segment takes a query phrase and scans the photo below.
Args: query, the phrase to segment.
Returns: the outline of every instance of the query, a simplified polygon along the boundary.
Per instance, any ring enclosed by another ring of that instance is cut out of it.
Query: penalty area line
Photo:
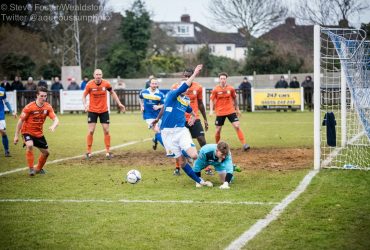
[[[86,156],[85,155],[84,153],[83,155],[81,155],[70,157],[64,158],[46,162],[45,166],[46,165],[48,165],[57,163],[69,160],[81,158]],[[120,148],[129,146],[137,143],[144,142],[151,140],[151,138],[147,138],[140,141],[133,141],[111,147],[110,149],[112,150]],[[2,176],[18,172],[23,171],[28,169],[28,167],[23,167],[25,168],[19,168],[12,170],[0,173],[0,176]],[[92,152],[92,155],[98,154],[106,151],[105,150],[106,149],[101,150]]]
[[[287,196],[271,210],[269,214],[266,215],[264,219],[259,220],[246,231],[238,238],[232,242],[229,246],[224,249],[228,250],[232,250],[241,249],[251,240],[265,228],[273,221],[277,219],[279,215],[283,212],[286,207],[303,193],[316,175],[320,171],[316,170],[311,170],[303,179],[294,191],[293,191]]]
[[[74,199],[17,199],[0,199],[0,203],[18,203],[16,202],[23,203],[151,203],[174,204],[202,204],[225,205],[276,205],[276,202],[266,202],[244,201],[239,202],[227,201],[204,201],[182,200],[129,200],[123,199],[117,200],[95,199],[80,199],[82,200]]]

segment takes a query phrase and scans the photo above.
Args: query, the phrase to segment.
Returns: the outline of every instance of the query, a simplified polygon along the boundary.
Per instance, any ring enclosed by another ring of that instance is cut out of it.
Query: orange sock
[[[219,142],[221,137],[220,133],[216,132],[215,136],[215,140],[217,144]]]
[[[239,139],[240,142],[244,145],[246,143],[245,140],[244,135],[241,129],[239,127],[237,130],[237,135]]]
[[[36,166],[36,171],[40,171],[43,167],[45,164],[48,157],[49,156],[46,156],[42,154],[40,154],[38,161],[37,168]]]
[[[180,169],[180,166],[178,160],[176,159],[175,161],[176,169]]]
[[[109,134],[105,134],[104,136],[104,140],[106,149],[106,152],[109,153],[110,147],[110,135]]]
[[[26,157],[27,163],[29,168],[33,168],[34,162],[34,155],[32,150],[26,150]]]
[[[87,136],[87,152],[90,153],[91,153],[91,150],[93,142],[93,135],[89,134]]]

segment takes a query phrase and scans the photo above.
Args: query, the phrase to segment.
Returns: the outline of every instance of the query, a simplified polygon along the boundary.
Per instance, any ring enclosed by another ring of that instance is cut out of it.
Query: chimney
[[[339,22],[339,27],[342,28],[349,28],[349,25],[348,20],[344,19],[341,19]]]
[[[287,17],[289,18],[286,18],[285,23],[290,26],[295,26],[295,18],[291,17]]]
[[[183,14],[181,17],[181,22],[185,22],[190,23],[190,15],[186,14]]]

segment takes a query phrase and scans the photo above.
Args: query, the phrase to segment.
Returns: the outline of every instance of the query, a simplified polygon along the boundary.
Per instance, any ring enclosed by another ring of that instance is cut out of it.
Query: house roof
[[[304,59],[304,63],[307,68],[312,68],[313,60],[313,37],[314,25],[297,25],[294,18],[287,18],[285,22],[274,28],[260,37],[260,38],[274,42],[277,46],[280,51],[284,52],[288,52],[299,57]]]
[[[177,43],[180,44],[223,44],[227,43],[231,44],[235,44],[236,47],[246,47],[246,39],[241,33],[236,33],[216,32],[197,22],[190,22],[194,28],[194,37],[175,37]],[[160,24],[181,24],[185,22],[160,22]]]

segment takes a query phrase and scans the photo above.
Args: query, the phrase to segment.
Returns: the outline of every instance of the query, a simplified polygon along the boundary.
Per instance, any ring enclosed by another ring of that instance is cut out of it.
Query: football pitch
[[[177,176],[172,175],[174,164],[172,160],[166,158],[164,150],[159,146],[156,151],[152,150],[151,133],[139,113],[116,114],[112,112],[110,131],[114,157],[110,160],[105,160],[102,129],[98,123],[94,138],[93,151],[98,152],[89,160],[84,159],[87,126],[85,114],[59,115],[60,125],[54,133],[47,131],[52,121],[46,121],[44,128],[51,154],[45,167],[47,174],[29,177],[25,168],[25,150],[19,145],[11,145],[11,158],[0,157],[0,249],[219,249],[232,248],[234,240],[243,240],[246,234],[253,235],[243,249],[370,249],[370,173],[363,171],[322,170],[313,174],[313,112],[294,112],[280,113],[274,112],[242,113],[241,126],[252,149],[248,152],[242,152],[237,137],[230,124],[226,121],[221,137],[231,145],[234,163],[241,167],[242,172],[237,172],[230,190],[220,190],[218,176],[201,175],[215,184],[213,188],[195,188],[195,184],[184,174]],[[133,186],[125,181],[125,175],[131,169],[140,170],[143,180]],[[9,140],[12,141],[16,122],[12,117],[6,116]],[[210,129],[206,134],[207,142],[214,143],[214,117],[209,117]],[[313,179],[302,193],[296,193],[305,177],[310,174]],[[287,203],[287,197],[296,197]],[[261,227],[265,221],[272,222]]]

